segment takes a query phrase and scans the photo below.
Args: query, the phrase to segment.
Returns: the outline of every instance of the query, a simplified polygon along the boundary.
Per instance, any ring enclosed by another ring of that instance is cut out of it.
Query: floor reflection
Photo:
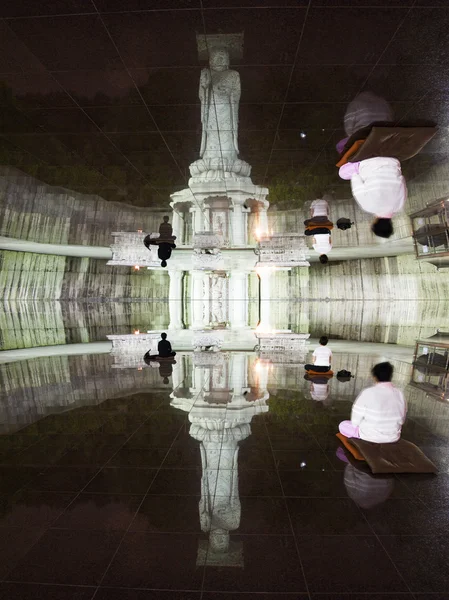
[[[417,581],[405,562],[412,550],[419,555],[420,572],[439,560],[433,549],[419,540],[436,539],[447,521],[449,407],[410,385],[413,357],[394,348],[389,358],[395,364],[395,383],[405,389],[410,411],[402,435],[420,446],[442,471],[436,478],[409,476],[375,476],[340,450],[335,435],[339,422],[350,414],[351,405],[358,392],[369,383],[370,366],[382,357],[377,345],[368,345],[355,354],[348,351],[352,346],[332,344],[334,370],[348,369],[355,377],[340,380],[334,377],[325,384],[305,380],[303,367],[292,362],[270,361],[259,352],[178,352],[169,385],[165,385],[157,369],[137,367],[130,358],[127,368],[114,368],[115,360],[111,353],[34,359],[1,365],[4,391],[1,395],[4,435],[0,436],[0,519],[2,558],[0,573],[9,583],[0,584],[12,595],[12,586],[30,586],[81,586],[90,599],[96,591],[106,597],[106,588],[120,588],[120,594],[133,594],[132,590],[179,590],[179,594],[246,591],[301,594],[309,587],[313,593],[362,588],[368,579],[376,592],[407,589],[403,581]],[[336,551],[351,565],[350,573],[335,566]],[[432,589],[443,589],[445,578],[438,575]],[[440,535],[437,547],[444,554],[449,547]]]
[[[199,513],[202,532],[208,533],[208,541],[200,541],[198,564],[229,566],[243,566],[243,542],[232,542],[230,533],[239,528],[241,515],[238,463],[239,443],[251,435],[251,421],[254,416],[268,411],[267,401],[270,393],[266,390],[268,366],[242,353],[236,353],[230,356],[205,352],[193,353],[193,387],[189,389],[188,399],[175,390],[171,405],[188,413],[190,428],[189,433],[200,445],[202,471]],[[248,375],[252,371],[254,375],[253,385],[249,386]],[[248,358],[253,361],[248,366]]]

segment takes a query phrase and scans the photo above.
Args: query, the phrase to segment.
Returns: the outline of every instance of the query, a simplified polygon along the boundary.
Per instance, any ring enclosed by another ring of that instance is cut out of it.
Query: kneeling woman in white
[[[353,405],[352,409],[351,420],[341,422],[339,426],[340,433],[347,437],[357,438],[376,443],[393,443],[400,439],[402,426],[406,418],[407,406],[403,393],[391,383],[394,367],[387,361],[373,366],[372,373],[376,385],[365,389],[359,395]]]
[[[392,216],[403,210],[407,197],[407,189],[405,180],[402,174],[400,162],[396,158],[382,157],[377,157],[353,163],[348,162],[340,168],[339,174],[342,179],[350,180],[353,197],[359,205],[361,209],[376,216],[372,229],[373,233],[379,237],[388,238],[393,234]]]

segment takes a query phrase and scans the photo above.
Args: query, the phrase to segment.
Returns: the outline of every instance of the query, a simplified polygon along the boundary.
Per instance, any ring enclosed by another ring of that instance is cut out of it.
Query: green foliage
[[[298,390],[280,390],[276,395],[270,394],[269,405],[269,416],[278,418],[285,422],[285,428],[287,432],[290,428],[296,430],[298,421],[307,415],[313,417],[313,424],[323,426],[327,431],[332,432],[335,427],[334,411],[332,410],[332,406],[326,406],[319,402],[306,398],[303,392]]]
[[[275,416],[287,419],[288,418],[292,418],[308,413],[310,401],[306,400],[303,393],[301,391],[287,390],[282,390],[276,395],[270,394],[269,405],[269,412],[270,416]]]
[[[272,205],[282,209],[296,209],[302,207],[305,201],[309,201],[321,196],[325,192],[335,183],[335,178],[330,176],[325,170],[313,175],[309,173],[309,169],[301,168],[296,169],[289,169],[274,176],[267,183],[269,187],[269,194],[268,199]]]

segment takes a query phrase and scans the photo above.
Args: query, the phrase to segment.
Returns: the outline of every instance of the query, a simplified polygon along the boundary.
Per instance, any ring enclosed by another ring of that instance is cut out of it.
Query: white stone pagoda
[[[170,329],[174,332],[184,329],[182,300],[187,292],[190,299],[190,329],[198,331],[213,329],[242,330],[248,327],[248,275],[255,270],[260,279],[261,326],[265,332],[270,329],[269,309],[271,297],[271,274],[276,268],[308,267],[305,237],[298,234],[273,234],[269,230],[267,211],[269,207],[267,188],[255,185],[250,178],[251,166],[239,157],[238,134],[240,92],[240,74],[229,67],[231,56],[241,56],[243,45],[243,34],[227,35],[197,36],[199,58],[209,58],[209,65],[201,70],[199,86],[199,95],[201,102],[202,137],[199,158],[190,165],[190,177],[187,188],[171,195],[172,224],[177,246],[167,264],[170,281],[169,297]],[[113,257],[107,264],[138,268],[161,269],[156,246],[150,246],[150,252],[143,244],[145,232],[114,232]],[[251,212],[255,214],[255,235],[249,235],[248,216]],[[190,289],[184,291],[184,282],[188,280]],[[243,345],[247,348],[249,340],[243,339]],[[249,243],[256,236],[258,243]]]

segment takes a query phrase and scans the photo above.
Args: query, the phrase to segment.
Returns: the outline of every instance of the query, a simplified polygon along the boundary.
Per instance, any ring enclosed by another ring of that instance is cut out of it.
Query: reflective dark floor
[[[361,466],[342,461],[335,434],[339,420],[349,415],[351,402],[337,399],[330,407],[304,397],[279,409],[279,394],[268,399],[269,412],[255,409],[249,418],[236,418],[227,404],[214,419],[197,418],[195,398],[191,399],[189,412],[172,406],[168,391],[153,391],[47,416],[13,434],[1,436],[0,599],[101,599],[140,600],[156,598],[194,599],[257,598],[339,599],[344,598],[443,600],[449,598],[448,541],[449,469],[448,438],[434,433],[411,415],[402,431],[405,438],[418,444],[441,469],[437,476],[374,476]],[[426,410],[435,411],[430,398]]]

